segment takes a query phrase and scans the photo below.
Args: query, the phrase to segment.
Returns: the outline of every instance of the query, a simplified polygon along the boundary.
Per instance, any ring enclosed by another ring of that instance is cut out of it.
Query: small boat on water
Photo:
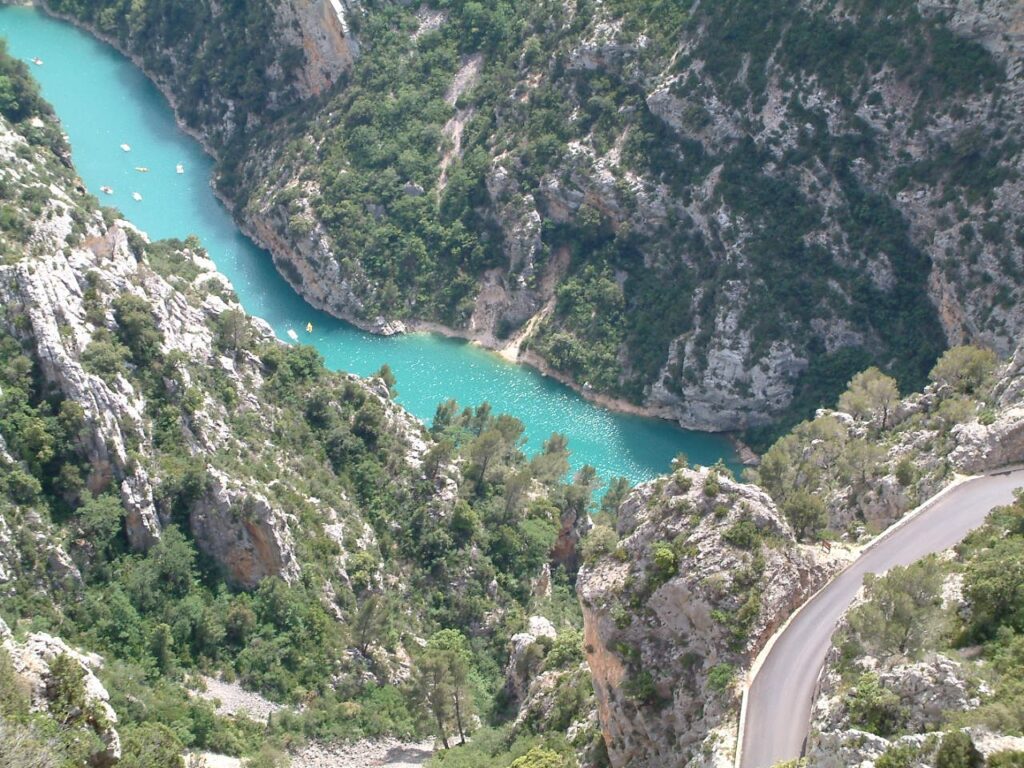
[[[176,165],[176,173],[179,174],[184,174],[185,170],[184,169],[184,165],[180,163]]]
[[[131,149],[130,145],[126,143],[121,143],[120,148],[125,152],[129,152],[132,150]]]
[[[137,192],[133,192],[132,194],[132,198],[136,201],[142,201],[143,198],[141,194]]]
[[[134,170],[141,173],[148,173],[150,169],[148,167],[138,166],[140,167],[135,167]]]
[[[298,341],[299,337],[297,333],[294,329],[288,329],[286,332],[289,338],[294,341]]]
[[[308,333],[312,333],[313,329],[313,325],[310,321],[306,326],[306,332]]]
[[[44,62],[41,58],[37,57],[33,57],[31,60],[33,64],[37,65],[38,66],[42,66]]]
[[[99,190],[105,194],[110,195],[114,194],[113,193],[113,189],[111,187],[107,186],[101,186]]]

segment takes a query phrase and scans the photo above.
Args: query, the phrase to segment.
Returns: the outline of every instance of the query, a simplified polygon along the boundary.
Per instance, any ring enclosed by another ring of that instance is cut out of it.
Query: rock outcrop
[[[487,26],[469,10],[365,6],[357,0],[291,0],[246,16],[228,6],[201,3],[204,24],[177,39],[154,24],[110,23],[122,11],[108,0],[71,12],[130,52],[178,102],[182,119],[233,159],[222,192],[236,200],[245,228],[270,250],[279,270],[311,303],[375,333],[437,328],[551,367],[566,381],[703,430],[733,430],[767,424],[792,406],[795,391],[834,389],[818,380],[855,351],[918,385],[944,344],[980,342],[1008,355],[1024,327],[1024,242],[1018,212],[1024,199],[1024,157],[1019,150],[1024,82],[1022,13],[1016,0],[921,0],[884,16],[868,5],[830,14],[811,0],[765,7],[755,35],[721,5],[703,4],[667,32],[639,6],[603,5],[582,16],[569,8],[549,25],[517,18],[528,54],[504,59],[462,33],[442,90],[415,77],[396,83],[396,92],[434,93],[415,116],[430,139],[400,162],[389,147],[379,165],[345,154],[357,126],[368,141],[386,145],[390,107],[376,110],[342,92],[345,79],[360,83],[358,61],[375,56],[375,13],[401,15],[408,39],[403,69],[418,72],[423,40]],[[450,241],[437,235],[452,222],[407,215],[412,201],[445,197],[462,161],[470,161],[464,219]],[[210,40],[231,44],[232,60],[255,60],[247,76],[197,83],[199,73],[215,68]],[[392,237],[410,246],[407,265],[395,271],[368,245]],[[596,293],[623,309],[613,328],[596,329]],[[282,115],[312,95],[324,108],[290,124]],[[454,280],[460,288],[448,307],[420,300],[423,294],[447,292]],[[457,271],[438,270],[432,255],[413,256],[420,246],[427,255],[444,249]],[[814,44],[838,39],[825,70]],[[662,291],[680,299],[647,317]],[[471,127],[481,113],[495,116],[475,139]],[[872,39],[891,39],[884,56],[870,53]],[[473,89],[493,75],[508,87]],[[532,116],[549,113],[550,128],[538,129]],[[604,270],[608,284],[583,285]]]
[[[697,471],[679,469],[670,477],[638,487],[619,508],[617,531],[621,538],[613,551],[582,567],[577,590],[583,607],[586,657],[594,680],[601,725],[612,766],[643,768],[701,765],[705,752],[724,765],[730,753],[729,736],[714,730],[734,720],[738,699],[735,682],[771,634],[797,605],[823,581],[828,571],[797,546],[790,529],[766,494],[756,487],[735,482],[709,469]]]
[[[124,373],[102,375],[87,364],[93,342],[118,330],[114,301],[129,295],[144,301],[160,334],[162,356],[184,360],[163,384],[172,392],[186,392],[196,374],[188,364],[210,365],[229,375],[244,409],[259,406],[260,361],[243,357],[236,361],[217,355],[213,324],[223,311],[239,309],[230,292],[230,284],[214,272],[213,263],[198,251],[185,249],[175,255],[185,271],[198,273],[189,286],[174,275],[161,276],[134,250],[144,238],[123,220],[108,224],[97,210],[78,222],[69,213],[81,214],[81,203],[64,192],[72,184],[50,184],[47,214],[38,217],[33,236],[34,256],[0,265],[1,329],[18,338],[36,363],[49,392],[81,407],[82,423],[75,446],[89,465],[85,486],[91,493],[117,492],[125,509],[124,529],[130,545],[139,552],[158,542],[169,509],[158,511],[154,498],[160,479],[149,457],[153,454],[153,429],[148,398],[136,380]],[[250,484],[208,467],[206,492],[190,512],[199,547],[221,564],[234,583],[249,588],[269,574],[292,580],[299,573],[287,516],[268,502],[266,496],[242,487]],[[205,399],[182,427],[181,442],[199,457],[237,443],[224,409]],[[3,124],[0,128],[0,155],[10,172],[19,173],[24,183],[44,168],[27,148],[26,140]],[[413,435],[413,426],[402,421],[403,428]],[[261,330],[253,323],[251,334],[258,337]],[[54,566],[65,562],[57,554]]]
[[[956,445],[950,456],[951,461],[963,472],[978,472],[1024,462],[1024,345],[1021,345],[1000,372],[994,391],[997,406],[994,416],[985,423],[977,420],[955,427],[952,435]]]
[[[92,711],[83,717],[104,744],[104,750],[90,756],[90,765],[102,768],[116,764],[121,757],[120,737],[116,729],[117,716],[109,702],[109,694],[93,672],[102,666],[102,659],[94,654],[84,654],[70,647],[61,639],[45,633],[32,633],[22,642],[16,641],[8,626],[0,618],[0,646],[7,652],[15,673],[27,684],[33,708],[46,711],[52,699],[51,663],[60,656],[70,659],[81,671],[85,705]]]
[[[265,495],[248,486],[244,487],[219,470],[209,469],[206,493],[194,505],[190,514],[190,527],[200,549],[220,564],[230,584],[250,589],[269,576],[279,576],[290,583],[299,576],[299,565],[295,554],[292,534],[289,525],[295,521],[271,504]]]
[[[291,0],[280,4],[276,8],[278,24],[284,40],[302,50],[304,58],[299,77],[299,91],[305,97],[318,95],[331,86],[343,72],[348,70],[359,53],[359,44],[352,31],[349,19],[354,14],[359,14],[363,11],[357,0]]]
[[[543,657],[543,653],[531,654],[531,648],[539,641],[553,641],[557,635],[555,628],[548,619],[540,616],[531,616],[528,621],[527,629],[512,636],[510,643],[509,661],[506,670],[506,683],[515,699],[520,702],[525,700],[528,689],[537,672],[537,664]]]

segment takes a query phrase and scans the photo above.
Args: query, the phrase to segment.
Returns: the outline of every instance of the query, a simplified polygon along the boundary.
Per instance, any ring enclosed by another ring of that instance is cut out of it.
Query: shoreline
[[[641,417],[668,421],[683,430],[725,437],[733,447],[737,461],[744,466],[756,466],[760,457],[746,444],[736,430],[716,432],[695,429],[681,423],[667,406],[641,405],[582,386],[571,375],[553,368],[546,360],[530,350],[520,347],[526,338],[514,336],[502,343],[490,334],[457,329],[430,320],[412,319],[407,321],[400,321],[404,329],[401,333],[433,333],[447,338],[458,339],[495,353],[510,364],[525,366],[562,384],[590,403],[610,411]],[[15,4],[37,7],[49,16],[72,25],[113,48],[130,61],[157,89],[170,105],[177,128],[199,143],[205,153],[219,164],[219,154],[204,131],[187,125],[181,117],[178,102],[169,84],[152,74],[139,56],[127,50],[119,40],[76,18],[54,11],[45,0],[26,0]],[[216,185],[216,170],[208,182],[215,196],[226,207],[231,218],[243,234],[270,254],[276,270],[296,293],[311,306],[368,333],[382,335],[379,328],[360,319],[338,313],[320,302],[313,301],[290,280],[287,273],[278,267],[278,261],[291,263],[254,231],[254,227],[236,212],[234,201]]]

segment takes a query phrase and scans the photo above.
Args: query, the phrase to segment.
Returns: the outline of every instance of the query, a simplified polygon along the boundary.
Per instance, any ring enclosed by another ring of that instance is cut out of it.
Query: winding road
[[[884,573],[893,566],[909,564],[928,554],[948,549],[982,524],[992,508],[1012,502],[1014,488],[1024,486],[1024,467],[969,479],[935,498],[930,505],[874,542],[862,555],[804,604],[777,636],[755,673],[746,698],[742,729],[742,750],[737,763],[740,768],[767,768],[781,761],[795,759],[801,755],[808,730],[813,692],[837,623],[859,590],[867,573]]]

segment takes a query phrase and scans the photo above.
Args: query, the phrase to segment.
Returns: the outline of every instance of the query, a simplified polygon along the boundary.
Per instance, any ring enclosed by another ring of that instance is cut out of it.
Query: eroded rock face
[[[980,472],[1024,461],[1024,404],[1001,411],[994,422],[986,425],[976,421],[956,426],[952,434],[958,444],[951,454],[951,460],[961,470],[969,473]]]
[[[90,764],[101,768],[116,764],[121,756],[120,738],[116,729],[117,715],[109,703],[109,694],[94,673],[103,663],[102,658],[94,654],[83,654],[70,647],[61,639],[45,633],[32,633],[22,644],[16,641],[7,625],[0,618],[0,646],[8,653],[15,672],[28,686],[33,707],[38,710],[47,710],[50,701],[47,691],[50,678],[50,663],[58,656],[67,656],[82,669],[86,704],[96,711],[98,715],[89,722],[106,747],[103,751],[91,756]]]
[[[506,670],[507,685],[517,701],[521,702],[525,700],[527,692],[537,671],[535,661],[530,654],[530,648],[542,638],[552,642],[557,635],[555,628],[548,619],[540,616],[530,616],[526,631],[515,634],[511,637],[509,660]]]
[[[611,762],[614,767],[657,768],[702,764],[704,752],[726,762],[732,750],[727,734],[711,732],[733,717],[739,700],[732,680],[746,668],[763,643],[797,605],[825,579],[827,571],[796,545],[792,532],[767,495],[755,486],[737,483],[706,470],[679,470],[670,477],[638,487],[619,508],[618,534],[622,537],[616,551],[583,566],[577,588],[583,609],[586,658],[593,677],[601,725]],[[765,536],[778,543],[768,547],[760,543]]]
[[[145,549],[159,537],[159,525],[153,503],[152,488],[144,469],[129,461],[126,445],[133,440],[148,440],[144,423],[144,400],[122,376],[108,382],[84,369],[80,356],[98,328],[89,321],[84,297],[88,287],[88,274],[102,262],[104,276],[115,294],[138,292],[130,279],[139,267],[129,248],[123,224],[103,228],[101,219],[93,222],[87,247],[72,249],[62,248],[74,225],[68,213],[74,205],[63,190],[53,187],[50,209],[62,213],[39,223],[34,237],[39,254],[37,258],[0,266],[0,303],[8,309],[0,321],[11,334],[28,344],[48,385],[82,407],[86,424],[79,436],[80,447],[91,465],[87,485],[94,492],[116,482],[129,513],[128,538],[135,549]],[[25,174],[31,173],[29,161],[16,157],[14,149],[25,140],[5,128],[5,140],[0,146],[0,156],[15,169],[23,165]],[[167,316],[166,321],[193,319]]]
[[[997,400],[994,420],[989,423],[983,423],[979,420],[956,426],[951,433],[956,445],[949,458],[961,471],[973,473],[1024,462],[1024,345],[1021,345],[998,374],[998,381],[994,389]]]
[[[299,576],[299,566],[294,551],[294,543],[289,524],[293,519],[268,501],[267,497],[250,486],[243,486],[218,470],[207,469],[208,485],[206,493],[193,507],[190,516],[191,530],[200,549],[220,563],[230,583],[243,588],[253,588],[267,576],[279,576],[290,583]]]
[[[145,396],[123,375],[101,376],[85,369],[85,351],[100,332],[118,330],[111,304],[117,296],[134,295],[145,300],[163,337],[162,354],[178,353],[191,361],[208,360],[216,347],[208,320],[238,305],[220,299],[216,282],[202,277],[213,273],[213,262],[195,252],[182,254],[200,273],[195,286],[214,286],[203,302],[186,300],[185,294],[143,263],[130,247],[127,222],[105,223],[98,213],[86,222],[75,247],[66,247],[74,225],[67,212],[76,206],[59,187],[51,186],[50,217],[40,217],[34,236],[36,256],[0,266],[0,304],[7,308],[0,320],[5,330],[23,341],[51,391],[82,408],[84,426],[79,432],[77,447],[90,466],[86,486],[93,494],[109,490],[119,493],[125,512],[125,532],[132,548],[145,551],[161,537],[161,520],[153,500],[155,480],[144,462],[153,446]],[[238,583],[250,587],[267,574],[293,578],[298,572],[286,519],[279,511],[271,509],[262,495],[241,495],[225,475],[211,471],[210,489],[192,527],[210,537],[210,542],[198,541],[207,553],[219,558]],[[217,418],[199,408],[181,438],[196,455],[216,451],[231,434],[221,413]],[[19,157],[15,149],[25,141],[5,127],[0,153],[11,169],[33,174],[32,162]],[[243,377],[229,358],[226,364],[243,398],[259,383],[258,373]],[[189,372],[182,367],[179,382],[165,382],[168,387],[189,385]]]
[[[359,44],[351,30],[349,18],[353,14],[359,14],[362,10],[358,0],[292,0],[279,4],[276,11],[282,36],[285,41],[300,48],[305,55],[299,78],[300,93],[304,96],[317,95],[334,84],[340,74],[348,70],[359,53]]]

